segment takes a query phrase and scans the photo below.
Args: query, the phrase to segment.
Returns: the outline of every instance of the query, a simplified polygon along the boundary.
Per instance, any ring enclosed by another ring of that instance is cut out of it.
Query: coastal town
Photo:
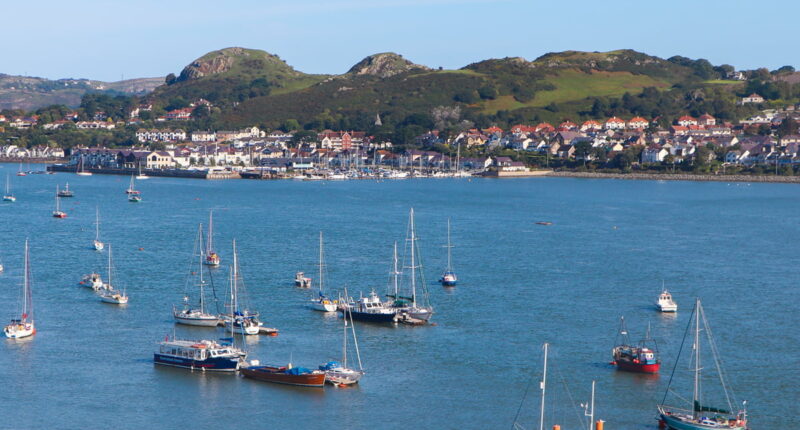
[[[45,159],[56,164],[52,169],[66,171],[79,168],[100,173],[127,173],[132,170],[145,170],[152,174],[170,175],[191,172],[193,177],[240,178],[354,179],[367,177],[400,178],[412,177],[481,175],[494,176],[531,176],[553,169],[587,171],[587,165],[610,172],[653,171],[675,172],[676,168],[695,173],[722,173],[749,170],[753,173],[793,174],[800,161],[800,105],[789,105],[779,109],[763,109],[757,114],[734,123],[721,121],[708,114],[697,116],[683,115],[666,127],[659,118],[632,117],[576,122],[566,119],[559,123],[518,124],[506,129],[495,126],[468,129],[447,137],[435,129],[415,137],[416,149],[398,148],[392,143],[356,130],[305,132],[302,139],[296,139],[297,131],[263,130],[255,126],[234,130],[197,130],[189,132],[179,127],[182,121],[190,121],[196,109],[211,107],[208,101],[199,99],[188,107],[169,111],[154,120],[164,127],[135,129],[136,145],[131,147],[77,146],[66,150],[55,145],[20,147],[10,142],[0,147],[0,159],[22,162]],[[92,121],[79,121],[78,112],[71,112],[59,120],[43,123],[36,117],[0,117],[0,127],[15,129],[41,128],[47,130],[69,127],[92,131],[141,125],[140,115],[152,109],[150,104],[131,109],[129,121],[112,121],[102,112],[96,112]],[[763,105],[765,99],[756,93],[740,99],[739,104]]]

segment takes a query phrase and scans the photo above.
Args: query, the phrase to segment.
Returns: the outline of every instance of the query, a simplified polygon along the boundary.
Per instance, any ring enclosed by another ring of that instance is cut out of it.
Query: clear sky
[[[164,76],[171,72],[178,73],[185,65],[208,51],[231,46],[261,49],[278,55],[300,71],[310,73],[342,73],[368,54],[394,51],[412,61],[432,67],[458,68],[482,59],[515,56],[533,59],[547,52],[570,50],[602,51],[629,48],[665,58],[675,55],[707,59],[716,65],[726,63],[741,68],[800,66],[800,52],[797,48],[800,2],[793,0],[757,2],[706,0],[617,1],[467,0],[145,0],[135,1],[62,0],[16,1],[7,0],[0,3],[0,73],[21,74],[51,78],[85,78],[107,80],[124,78]]]

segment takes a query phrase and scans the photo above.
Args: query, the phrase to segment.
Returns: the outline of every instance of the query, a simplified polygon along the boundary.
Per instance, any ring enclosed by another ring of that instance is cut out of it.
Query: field
[[[559,103],[581,100],[589,97],[620,96],[627,92],[634,94],[640,93],[646,87],[668,88],[669,83],[646,75],[635,75],[628,72],[618,72],[596,71],[587,74],[577,70],[562,70],[555,76],[547,76],[544,81],[555,86],[556,90],[538,92],[532,101],[525,103],[520,103],[511,96],[502,96],[484,103],[484,112],[489,113],[495,113],[499,110],[511,110],[526,107],[542,107],[554,102]]]

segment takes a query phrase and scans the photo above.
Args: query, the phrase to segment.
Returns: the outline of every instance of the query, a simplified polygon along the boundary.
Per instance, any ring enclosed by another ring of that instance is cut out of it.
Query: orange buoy
[[[560,425],[553,425],[553,430],[559,430],[561,429]]]
[[[602,420],[597,420],[595,423],[595,430],[603,430],[604,428],[604,421]]]
[[[141,247],[137,250],[142,251],[145,249],[142,247]]]

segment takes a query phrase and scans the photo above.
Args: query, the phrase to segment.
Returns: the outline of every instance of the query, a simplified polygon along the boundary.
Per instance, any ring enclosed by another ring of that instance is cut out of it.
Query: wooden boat
[[[686,407],[667,406],[665,402],[671,391],[673,380],[672,376],[666,388],[664,397],[661,403],[657,408],[661,426],[675,430],[747,430],[747,418],[746,401],[742,403],[741,409],[734,413],[733,405],[736,401],[729,389],[730,385],[724,376],[716,345],[712,337],[702,305],[698,297],[694,308],[673,371],[673,376],[680,363],[680,353],[685,350],[690,351],[692,356],[690,361],[693,366],[694,378],[693,393],[691,401],[681,396],[675,394],[676,399],[689,403]],[[709,364],[709,368],[716,368],[721,387],[724,394],[718,401],[725,401],[727,409],[703,405],[700,399],[711,400],[702,396],[701,386],[707,386],[708,382],[701,377],[701,372],[704,368],[701,359],[701,331],[705,332],[711,353],[714,357],[713,366]],[[688,336],[693,333],[693,338],[690,344],[686,345]],[[690,327],[695,329],[690,332]]]
[[[253,361],[250,365],[239,369],[242,375],[246,377],[262,381],[288,385],[308,387],[323,387],[325,383],[326,377],[325,371],[315,370],[299,367],[294,367],[290,364],[286,366],[276,366],[258,365],[258,361]]]
[[[29,253],[28,240],[25,241],[24,262],[23,291],[21,315],[20,319],[12,319],[10,323],[4,327],[4,333],[7,338],[18,339],[32,336],[36,334],[36,330],[34,322],[31,282],[31,275],[29,259]]]
[[[646,346],[647,342],[652,341],[649,337],[649,326],[647,336],[637,345],[632,345],[630,341],[627,329],[625,325],[624,317],[621,317],[620,328],[618,332],[616,344],[612,351],[613,364],[620,370],[638,373],[658,373],[660,369],[660,361],[657,356],[657,350],[651,349]]]

